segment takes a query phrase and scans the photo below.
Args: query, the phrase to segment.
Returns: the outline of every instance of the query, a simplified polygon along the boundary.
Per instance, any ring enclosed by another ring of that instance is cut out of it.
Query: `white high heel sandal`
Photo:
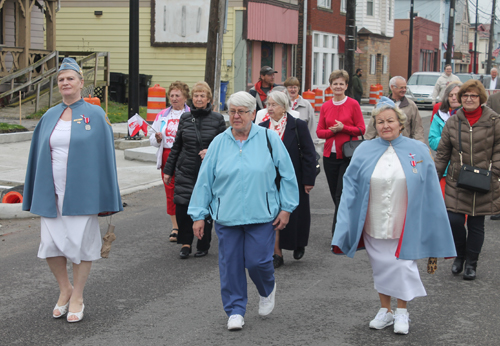
[[[67,313],[69,306],[69,300],[65,305],[61,306],[60,307],[57,303],[54,309],[55,310],[59,311],[60,314],[59,315],[55,315],[53,312],[53,318],[57,319],[63,316]]]
[[[84,315],[84,305],[82,302],[82,310],[79,312],[74,313],[72,312],[68,312],[67,315],[67,321],[71,323],[76,322],[78,322],[82,320]],[[70,320],[70,316],[71,317],[76,315],[77,319],[73,320]]]

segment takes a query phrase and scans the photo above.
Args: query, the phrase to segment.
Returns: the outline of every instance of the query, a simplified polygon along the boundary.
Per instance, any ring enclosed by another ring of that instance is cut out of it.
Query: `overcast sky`
[[[492,7],[492,0],[478,0],[479,7],[478,16],[478,22],[483,23],[490,23],[491,19]],[[475,10],[476,0],[469,0],[470,22],[473,23],[475,22]],[[500,16],[500,0],[496,0],[496,17],[499,18]],[[497,18],[496,26],[500,24],[500,20],[499,22]]]

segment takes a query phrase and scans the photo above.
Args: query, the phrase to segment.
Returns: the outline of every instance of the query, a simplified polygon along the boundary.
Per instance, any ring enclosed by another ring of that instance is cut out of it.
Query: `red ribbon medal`
[[[86,125],[85,126],[85,130],[87,130],[87,131],[91,129],[91,126],[89,124],[89,118],[84,116],[85,115],[81,115],[81,116],[83,119]]]

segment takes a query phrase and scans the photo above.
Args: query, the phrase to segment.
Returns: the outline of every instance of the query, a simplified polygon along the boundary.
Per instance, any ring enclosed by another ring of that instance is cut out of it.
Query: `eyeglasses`
[[[241,111],[243,110],[237,111],[233,110],[229,110],[228,113],[230,116],[234,116],[234,115],[238,114],[240,117],[246,115],[244,114],[251,112],[247,110],[248,111]]]
[[[463,94],[461,98],[466,100],[470,98],[471,100],[475,100],[480,96],[476,94]]]

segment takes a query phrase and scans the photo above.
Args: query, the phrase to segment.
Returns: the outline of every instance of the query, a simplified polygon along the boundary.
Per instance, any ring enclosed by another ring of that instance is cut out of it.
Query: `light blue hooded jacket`
[[[201,166],[188,209],[188,213],[194,221],[203,220],[209,213],[214,221],[222,225],[229,226],[272,222],[281,210],[291,213],[298,206],[299,200],[298,186],[293,166],[287,150],[276,133],[256,125],[252,124],[248,138],[243,144],[241,150],[231,131],[232,127],[217,136],[211,143]],[[275,183],[276,167],[280,170],[281,179],[279,192]],[[272,160],[266,139],[266,130],[272,149]]]

